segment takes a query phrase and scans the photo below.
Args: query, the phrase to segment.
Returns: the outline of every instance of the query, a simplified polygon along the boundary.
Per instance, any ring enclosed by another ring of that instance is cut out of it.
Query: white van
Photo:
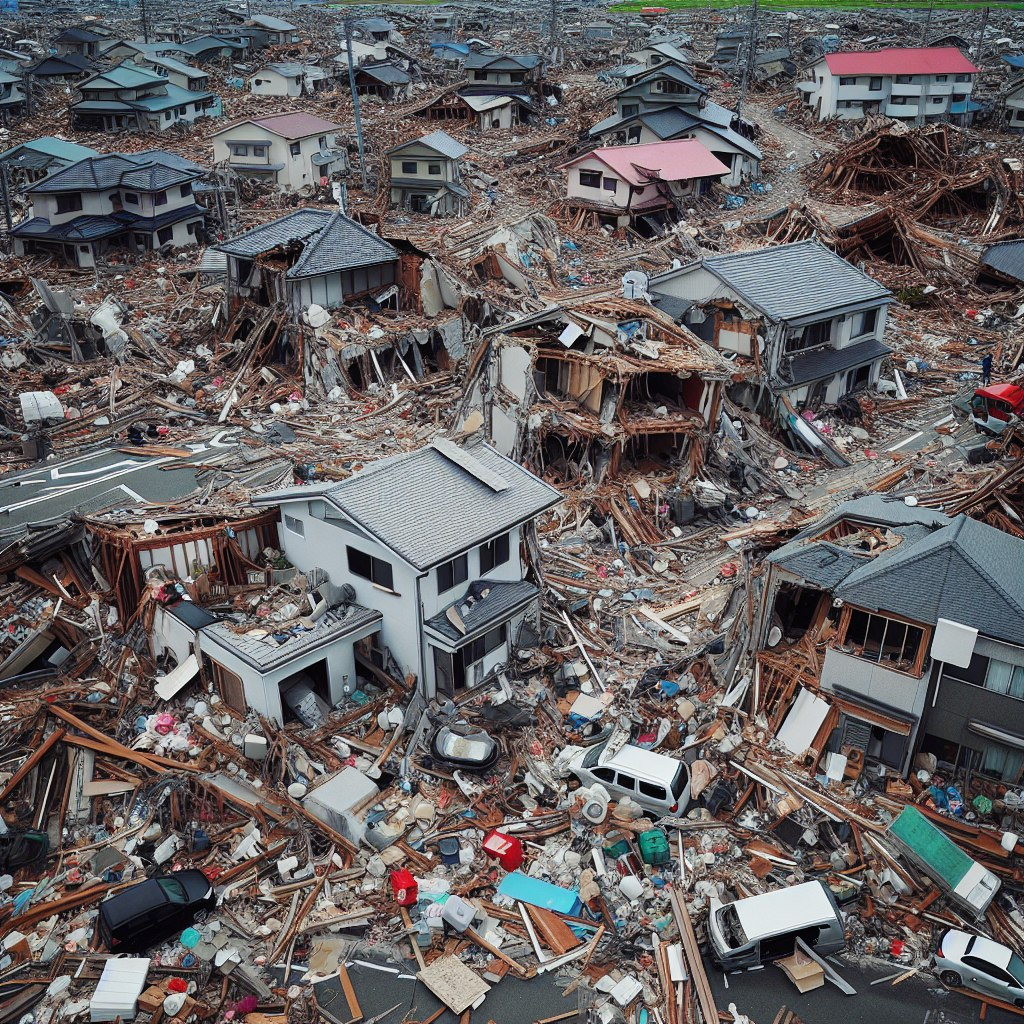
[[[837,903],[830,889],[822,881],[812,881],[724,904],[720,900],[712,899],[709,917],[710,948],[715,962],[724,970],[752,967],[792,955],[798,936],[821,957],[839,952],[845,948],[845,933]]]
[[[627,796],[649,811],[664,815],[683,815],[690,801],[690,779],[688,766],[683,761],[627,743],[613,754],[608,755],[606,743],[586,748],[571,748],[562,754],[563,763],[587,787],[599,782],[616,801]]]

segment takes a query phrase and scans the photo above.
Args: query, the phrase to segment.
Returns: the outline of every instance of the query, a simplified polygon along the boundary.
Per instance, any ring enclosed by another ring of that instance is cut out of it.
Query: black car
[[[200,870],[184,870],[168,875],[157,876],[140,883],[100,903],[98,928],[100,938],[110,952],[140,952],[169,938],[193,924],[198,913],[212,909],[216,904],[216,895],[206,876]]]

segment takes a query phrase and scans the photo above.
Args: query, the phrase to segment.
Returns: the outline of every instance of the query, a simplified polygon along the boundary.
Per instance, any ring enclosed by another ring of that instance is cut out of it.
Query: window
[[[851,608],[840,644],[854,655],[898,671],[920,672],[919,656],[924,654],[924,630],[918,626]]]
[[[415,161],[402,161],[401,165],[402,173],[405,174],[416,174],[418,170],[418,163]]]
[[[192,188],[191,183],[186,183],[181,185],[179,190],[181,198],[185,198],[192,194]]]
[[[615,772],[610,768],[604,767],[598,767],[591,770],[591,774],[601,782],[614,783]]]
[[[623,104],[621,107],[621,116],[625,118],[637,116],[639,113],[639,104],[635,103],[630,104]]]
[[[438,163],[429,163],[428,166],[428,174],[433,175],[441,175],[441,165]]]
[[[325,149],[327,145],[327,136],[319,136],[318,139],[318,145],[320,149]]]
[[[934,80],[938,83],[944,83],[948,81],[948,75],[937,75]]]
[[[82,199],[80,194],[75,193],[73,194],[59,194],[56,198],[56,212],[59,214],[74,212],[82,210]]]
[[[1020,699],[1024,699],[1024,666],[1016,666],[992,659],[989,662],[984,684],[985,688],[995,693],[1006,695]]]
[[[158,884],[163,894],[170,903],[183,905],[188,902],[187,895],[183,886],[178,880],[166,877],[162,877],[157,879]]]
[[[168,199],[166,191],[162,191],[155,194],[153,202],[155,206],[163,205],[167,204]]]
[[[165,121],[170,121],[172,118],[172,113],[169,111],[165,111],[163,117]]]
[[[502,625],[491,630],[472,642],[463,649],[463,655],[464,665],[469,665],[481,660],[488,654],[502,646],[507,640],[506,624]]]
[[[790,336],[786,342],[786,351],[790,353],[829,344],[831,340],[832,320],[827,320],[807,325],[799,336]]]
[[[496,567],[509,561],[510,553],[510,547],[509,534],[506,533],[480,546],[480,573],[485,573]]]
[[[248,155],[248,145],[232,144],[230,148],[232,156],[244,156]]]
[[[910,84],[913,80],[913,76],[909,75],[897,75],[894,79],[895,82],[899,84]]]
[[[839,78],[839,86],[851,86],[856,85],[856,77],[852,76],[844,76]]]
[[[157,232],[157,240],[159,245],[167,244],[173,240],[173,227],[169,226],[161,229]]]
[[[298,142],[292,142],[289,147],[289,152],[292,157],[296,157],[300,155],[301,151],[301,144]]]
[[[605,191],[616,192],[618,185],[618,179],[610,177],[603,178],[602,186]]]
[[[304,523],[300,519],[284,513],[283,519],[284,525],[287,531],[301,537],[304,536]]]
[[[971,76],[968,74],[959,74],[955,76],[954,82],[959,83],[967,83],[971,81]]]
[[[579,182],[581,186],[593,188],[599,188],[601,183],[601,176],[600,172],[589,170],[581,170],[579,173]]]
[[[984,774],[1000,780],[1015,783],[1019,782],[1024,761],[1024,752],[996,745],[992,745],[985,748],[981,755],[981,761],[977,770]]]
[[[638,781],[638,791],[642,796],[659,801],[667,801],[667,792],[662,786],[640,780]]]
[[[187,106],[179,106],[177,109],[177,113],[182,116],[187,115]]]
[[[962,957],[962,962],[966,965],[1000,982],[1008,984],[1015,984],[1014,980],[1006,973],[985,960],[975,956],[966,955]]]
[[[869,91],[880,91],[882,88],[882,77],[871,77],[869,80]]]
[[[348,546],[346,546],[349,571],[356,575],[367,579],[383,589],[394,592],[393,568],[390,563]]]
[[[943,103],[945,98],[941,97],[931,97],[929,100],[930,103],[934,105],[939,105]]]
[[[124,193],[123,198],[124,204],[131,205],[139,205],[139,196],[134,193]]]
[[[465,582],[468,578],[468,556],[464,554],[437,568],[438,593],[443,593],[451,589],[458,584]]]
[[[878,311],[876,308],[862,313],[855,324],[855,337],[861,336],[874,333],[877,325]]]
[[[267,147],[263,145],[253,145],[253,155],[256,157],[265,157],[267,154]]]
[[[616,784],[619,788],[629,792],[636,792],[636,782],[635,778],[621,771],[617,772]]]

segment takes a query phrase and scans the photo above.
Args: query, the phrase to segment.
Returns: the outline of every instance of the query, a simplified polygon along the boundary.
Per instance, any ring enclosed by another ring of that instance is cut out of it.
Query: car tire
[[[943,971],[940,975],[940,979],[946,986],[954,988],[960,988],[963,984],[963,979],[956,971]]]

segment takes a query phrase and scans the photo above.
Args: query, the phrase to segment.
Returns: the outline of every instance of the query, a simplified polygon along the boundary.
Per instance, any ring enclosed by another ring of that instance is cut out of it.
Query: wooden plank
[[[6,784],[0,794],[0,801],[4,800],[55,744],[65,737],[67,731],[62,728],[52,733],[22,764]]]
[[[350,1023],[362,1020],[364,1015],[362,1011],[353,985],[347,969],[344,964],[340,964],[338,968],[338,976],[343,991],[345,995],[351,1017]]]
[[[674,889],[670,889],[671,904],[683,948],[688,973],[693,985],[704,1021],[708,1024],[718,1019],[718,1010],[704,966],[696,936],[688,911],[681,897]]]
[[[551,911],[541,908],[527,905],[527,910],[534,925],[540,934],[548,948],[559,955],[568,952],[581,944],[582,940],[575,935],[566,923]]]

